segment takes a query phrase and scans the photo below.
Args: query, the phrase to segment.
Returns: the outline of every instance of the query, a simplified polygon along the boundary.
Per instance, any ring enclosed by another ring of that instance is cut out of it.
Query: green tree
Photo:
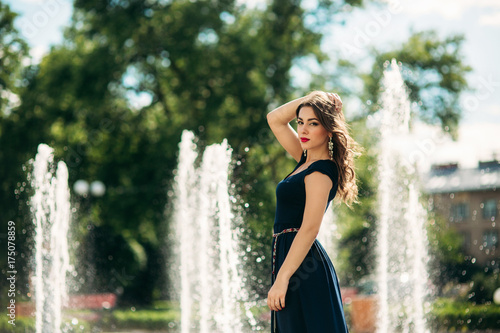
[[[429,268],[433,279],[433,283],[438,289],[440,293],[448,282],[452,281],[456,282],[463,278],[464,274],[467,269],[468,264],[463,252],[463,237],[455,230],[450,227],[445,219],[432,213],[429,217],[429,222],[427,228],[427,232],[429,244],[429,251],[431,255],[431,259],[429,262]]]
[[[23,138],[10,136],[11,121],[7,118],[11,116],[12,109],[18,106],[19,102],[18,94],[23,84],[21,79],[22,63],[28,55],[28,46],[14,26],[14,21],[17,15],[11,11],[9,6],[0,1],[0,147],[0,160],[2,164],[0,168],[0,202],[3,219],[1,223],[0,240],[0,261],[2,276],[6,276],[7,266],[7,221],[20,222],[15,219],[18,213],[17,206],[17,189],[25,185],[21,181],[24,177],[20,164],[13,164],[17,155],[16,145]],[[25,260],[20,256],[27,250],[19,240],[23,238],[22,229],[18,223],[16,227],[17,247],[17,266],[21,272],[21,267],[25,267]],[[0,292],[5,295],[4,291],[7,281],[3,278],[0,284]],[[19,273],[19,282],[27,282],[26,275]],[[7,301],[6,296],[1,299]]]
[[[412,103],[412,108],[419,118],[429,123],[440,124],[444,131],[450,133],[452,137],[456,137],[457,128],[462,112],[459,102],[459,98],[462,92],[466,91],[468,87],[465,75],[471,71],[471,67],[463,63],[463,56],[461,48],[465,38],[461,35],[452,35],[441,40],[435,31],[431,30],[414,33],[401,47],[394,50],[385,52],[373,51],[375,60],[371,72],[361,75],[365,83],[363,98],[366,102],[366,113],[373,113],[381,107],[378,101],[384,64],[394,58],[401,62],[403,79],[409,90],[409,97]]]
[[[9,6],[0,1],[0,92],[0,111],[2,115],[9,113],[11,108],[17,104],[17,94],[18,90],[21,85],[20,78],[20,73],[22,66],[22,62],[28,55],[28,47],[25,41],[21,38],[20,33],[14,28],[14,21],[17,14],[11,11]]]

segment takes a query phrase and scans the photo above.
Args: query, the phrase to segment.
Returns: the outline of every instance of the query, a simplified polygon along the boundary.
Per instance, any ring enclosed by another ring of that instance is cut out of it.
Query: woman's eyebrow
[[[316,118],[309,118],[308,121],[315,120],[319,120]],[[302,120],[302,118],[300,117],[297,118],[300,120]]]

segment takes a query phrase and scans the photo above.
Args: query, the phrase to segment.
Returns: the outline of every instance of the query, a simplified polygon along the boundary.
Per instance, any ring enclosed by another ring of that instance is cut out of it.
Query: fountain
[[[332,201],[329,206],[323,217],[320,229],[317,238],[325,249],[329,256],[333,262],[337,257],[338,252],[336,240],[340,237],[339,233],[337,229],[336,219],[337,217],[335,211],[334,202]]]
[[[406,89],[397,62],[393,59],[384,72],[380,129],[381,133],[380,148],[378,160],[379,176],[378,200],[379,204],[379,222],[377,240],[377,250],[378,264],[377,268],[379,305],[377,332],[383,333],[402,332],[427,333],[425,316],[428,293],[429,276],[426,269],[428,255],[427,248],[427,239],[425,230],[426,214],[419,201],[417,177],[412,168],[408,168],[407,156],[409,152],[398,146],[409,133],[410,104],[408,100]]]
[[[33,280],[36,309],[36,333],[56,333],[61,332],[61,310],[67,298],[66,281],[66,274],[69,269],[69,259],[67,238],[70,218],[70,195],[68,185],[68,170],[64,162],[58,162],[55,178],[53,149],[44,144],[40,144],[33,165],[33,171],[30,178],[34,193],[30,202],[33,219],[35,225],[34,248],[35,266]]]
[[[206,147],[199,168],[195,167],[198,158],[193,132],[184,131],[181,140],[178,166],[175,182],[176,199],[172,233],[174,242],[178,239],[173,256],[175,261],[170,269],[174,288],[178,293],[174,296],[180,300],[181,316],[181,333],[187,333],[193,331],[204,333],[211,332],[244,332],[246,322],[255,323],[245,302],[248,297],[243,284],[240,258],[242,257],[238,242],[239,218],[233,213],[228,179],[231,160],[231,150],[226,141]]]

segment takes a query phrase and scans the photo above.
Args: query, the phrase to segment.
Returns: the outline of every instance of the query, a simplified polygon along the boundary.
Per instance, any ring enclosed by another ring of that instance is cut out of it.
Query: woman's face
[[[319,149],[324,149],[327,147],[327,143],[329,139],[328,131],[325,129],[316,116],[311,106],[303,106],[299,111],[297,122],[297,131],[302,148],[307,150],[321,148]]]

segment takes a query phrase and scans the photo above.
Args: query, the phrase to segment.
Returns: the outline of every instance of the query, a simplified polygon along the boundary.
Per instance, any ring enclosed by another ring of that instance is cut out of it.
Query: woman
[[[338,280],[333,266],[326,252],[320,243],[315,239],[319,231],[323,216],[331,200],[338,194],[338,198],[348,205],[356,201],[357,195],[356,177],[353,162],[356,152],[357,143],[350,137],[342,111],[342,101],[337,94],[317,91],[283,105],[272,111],[267,116],[269,125],[279,142],[298,163],[294,170],[278,184],[276,190],[277,202],[272,246],[273,250],[273,261],[272,286],[268,293],[267,303],[272,312],[271,327],[272,333],[341,333],[348,332],[344,315]],[[288,123],[297,117],[297,133]]]

